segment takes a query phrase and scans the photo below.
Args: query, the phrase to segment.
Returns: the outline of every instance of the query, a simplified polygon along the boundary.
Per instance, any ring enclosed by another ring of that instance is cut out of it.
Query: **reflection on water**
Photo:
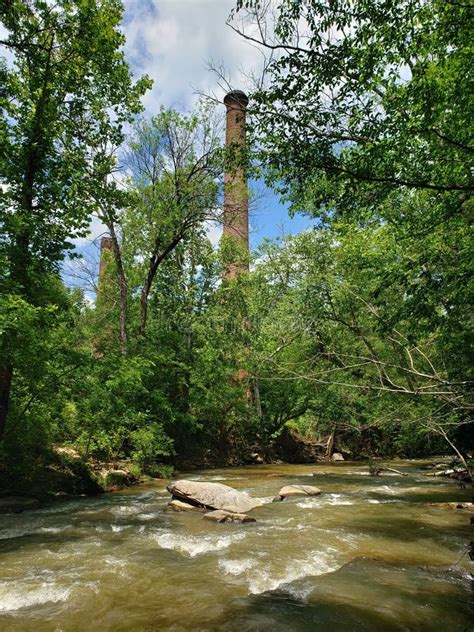
[[[169,497],[162,481],[93,499],[76,500],[21,515],[0,516],[0,630],[24,631],[141,630],[272,630],[375,630],[474,630],[469,579],[469,559],[463,554],[471,537],[468,514],[428,504],[469,500],[473,490],[460,490],[454,482],[425,477],[419,463],[398,463],[410,476],[365,476],[367,468],[359,464],[286,466],[258,466],[198,472],[186,476],[195,480],[220,481],[259,497],[272,498],[283,485],[310,482],[324,490],[321,496],[270,503],[253,511],[257,523],[239,524],[216,524],[203,520],[201,513],[172,513],[165,509]]]

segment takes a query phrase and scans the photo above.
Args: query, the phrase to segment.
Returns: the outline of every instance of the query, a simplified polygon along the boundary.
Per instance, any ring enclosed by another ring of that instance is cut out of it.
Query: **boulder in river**
[[[247,493],[239,491],[221,483],[201,482],[185,480],[180,480],[169,484],[167,488],[170,493],[177,499],[195,506],[207,508],[213,510],[221,509],[233,513],[245,513],[263,504],[261,500],[250,497]]]
[[[215,510],[205,514],[204,517],[205,519],[220,523],[231,522],[239,522],[243,523],[252,522],[256,522],[256,519],[246,514],[238,513],[231,512],[223,510]]]
[[[342,454],[337,452],[332,455],[331,460],[333,462],[341,462],[345,460]]]
[[[288,485],[280,489],[279,493],[279,497],[274,497],[274,502],[280,499],[285,499],[286,497],[305,496],[313,496],[318,495],[322,492],[320,489],[314,486],[304,485]]]
[[[39,501],[33,498],[19,497],[5,497],[0,499],[0,513],[21,513],[26,510],[36,509],[39,505]]]

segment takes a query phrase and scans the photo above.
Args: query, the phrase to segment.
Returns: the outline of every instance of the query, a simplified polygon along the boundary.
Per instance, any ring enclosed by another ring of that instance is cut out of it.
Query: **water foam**
[[[39,529],[38,529],[37,533],[50,533],[55,534],[63,532],[64,530],[68,528],[68,526],[64,526],[66,527],[43,527]]]
[[[266,568],[253,568],[251,574],[247,574],[247,583],[250,593],[255,594],[259,594],[271,590],[279,589],[297,598],[303,598],[307,596],[311,590],[312,586],[308,589],[301,586],[293,586],[292,583],[299,579],[310,576],[318,576],[336,570],[340,565],[336,563],[335,559],[330,556],[326,553],[319,552],[315,554],[310,554],[309,558],[302,559],[293,561],[288,565],[283,573],[272,575],[271,571]]]
[[[254,560],[250,558],[243,558],[245,559],[238,560],[220,559],[218,563],[221,568],[228,574],[236,576],[246,572],[252,568],[257,564],[257,560]]]
[[[159,517],[161,513],[157,512],[144,513],[137,514],[136,518],[141,521],[148,521],[153,520]]]
[[[0,532],[0,540],[5,540],[40,534],[49,534],[47,533],[55,534],[60,533],[69,528],[72,525],[67,525],[60,527],[51,527],[39,526],[44,523],[44,521],[36,522],[26,524],[22,526],[17,525],[11,528],[2,529]]]
[[[331,493],[320,497],[314,497],[308,498],[296,503],[297,506],[301,508],[318,508],[330,505],[331,506],[335,506],[352,505],[356,504],[352,501],[345,499],[342,494]]]
[[[117,517],[133,517],[140,513],[145,507],[142,502],[135,505],[119,505],[110,509],[110,513]]]
[[[128,562],[125,560],[111,556],[109,555],[104,558],[104,560],[106,564],[114,567],[118,567],[122,568],[127,566]]]
[[[391,495],[395,495],[399,494],[401,490],[399,489],[395,489],[391,486],[387,485],[381,485],[376,487],[372,487],[367,490],[369,492],[381,493]],[[393,485],[399,485],[399,483],[393,483]]]
[[[368,499],[368,503],[373,504],[396,504],[404,501],[402,501],[397,499],[385,499],[381,500],[373,499]]]
[[[201,536],[179,535],[172,532],[164,532],[162,533],[156,533],[152,535],[153,538],[161,548],[174,550],[182,554],[186,554],[192,557],[210,552],[224,549],[229,547],[235,542],[242,540],[246,537],[246,533],[237,533],[225,536],[215,536],[209,535]]]
[[[39,585],[21,586],[5,582],[0,582],[0,612],[13,612],[21,609],[53,602],[54,603],[62,602],[67,600],[72,592],[72,588],[68,587],[61,587],[55,584],[45,583]]]

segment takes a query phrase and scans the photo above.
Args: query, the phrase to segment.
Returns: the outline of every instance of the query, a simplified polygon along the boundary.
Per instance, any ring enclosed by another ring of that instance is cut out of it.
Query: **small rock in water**
[[[239,522],[243,523],[252,522],[256,522],[256,519],[248,515],[239,513],[235,513],[227,511],[221,510],[214,510],[216,511],[209,512],[204,515],[205,519],[220,523],[231,522]]]
[[[336,462],[341,462],[345,460],[342,454],[340,453],[334,453],[331,458],[331,461]]]
[[[186,511],[202,511],[202,508],[183,501],[175,498],[171,498],[173,499],[168,503],[168,506],[171,510],[179,512]]]
[[[322,491],[318,488],[313,486],[305,485],[291,485],[283,487],[280,491],[279,496],[282,501],[285,497],[305,496],[312,496],[319,495]],[[277,500],[275,497],[274,502]]]
[[[34,509],[39,506],[39,502],[37,499],[22,497],[5,497],[0,499],[0,513],[20,513],[26,510]]]

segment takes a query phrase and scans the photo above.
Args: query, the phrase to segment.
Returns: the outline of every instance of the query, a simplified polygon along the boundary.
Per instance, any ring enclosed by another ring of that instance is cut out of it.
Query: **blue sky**
[[[210,61],[223,66],[233,88],[249,90],[248,74],[262,62],[260,53],[226,26],[226,20],[236,0],[125,0],[125,10],[122,29],[126,37],[125,54],[136,77],[146,73],[154,80],[154,86],[144,99],[145,114],[151,115],[159,111],[161,106],[172,107],[183,112],[193,108],[199,97],[198,93],[213,93],[221,100],[225,93],[218,85],[217,77],[207,68]],[[290,218],[286,207],[272,191],[266,190],[258,184],[258,200],[251,210],[250,237],[252,249],[256,249],[262,239],[297,233],[308,228],[312,223],[309,218],[301,216]],[[98,258],[94,250],[105,228],[95,219],[91,225],[91,232],[88,238],[76,241],[77,250],[96,263]],[[215,245],[221,236],[219,227],[210,227],[209,236]],[[222,117],[226,110],[222,104]]]

